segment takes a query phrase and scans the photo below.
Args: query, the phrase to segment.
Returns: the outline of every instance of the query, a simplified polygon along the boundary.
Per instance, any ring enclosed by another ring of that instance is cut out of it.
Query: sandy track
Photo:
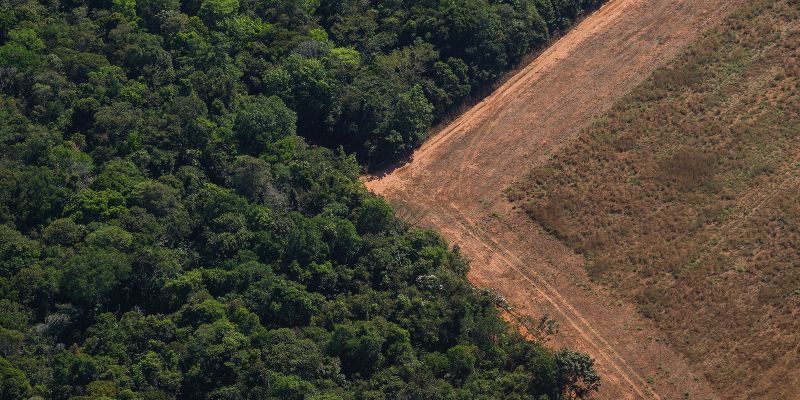
[[[663,342],[663,337],[653,324],[639,316],[632,305],[627,304],[602,287],[593,284],[585,277],[582,258],[533,226],[504,200],[502,190],[534,165],[542,162],[565,141],[575,136],[589,122],[703,32],[735,8],[742,0],[613,0],[587,18],[488,97],[429,140],[414,155],[410,163],[366,184],[371,189],[386,196],[397,207],[400,217],[440,231],[471,261],[470,279],[475,285],[497,288],[521,314],[554,316],[561,328],[555,343],[591,353],[605,379],[598,399],[638,399],[717,398],[705,379],[694,374],[686,361]]]

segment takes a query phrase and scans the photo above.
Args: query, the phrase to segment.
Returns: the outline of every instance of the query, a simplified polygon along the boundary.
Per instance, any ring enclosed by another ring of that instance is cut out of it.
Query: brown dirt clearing
[[[471,264],[470,279],[476,286],[496,288],[520,314],[552,316],[561,326],[554,343],[583,351],[595,358],[604,383],[597,397],[604,399],[701,399],[717,397],[707,382],[691,370],[687,361],[664,342],[664,336],[652,322],[640,316],[633,305],[586,278],[583,258],[539,229],[508,204],[502,191],[531,168],[546,161],[550,155],[589,124],[592,118],[605,110],[736,7],[741,1],[704,0],[613,0],[588,17],[493,93],[428,141],[414,155],[410,163],[366,184],[372,190],[385,196],[405,220],[438,230],[452,243],[459,246]]]

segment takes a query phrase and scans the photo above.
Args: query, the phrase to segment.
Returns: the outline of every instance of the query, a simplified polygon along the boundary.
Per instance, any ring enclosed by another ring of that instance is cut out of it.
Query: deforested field
[[[659,70],[544,164],[538,165],[508,194],[533,220],[586,259],[586,270],[593,280],[611,287],[630,301],[667,336],[667,344],[685,355],[694,369],[708,379],[722,399],[759,399],[798,398],[800,394],[800,195],[800,2],[784,0],[760,0],[748,2],[674,61]]]
[[[553,344],[578,348],[594,357],[604,379],[598,398],[630,399],[718,398],[715,390],[695,368],[706,370],[703,365],[695,365],[671,345],[652,320],[640,315],[633,300],[589,279],[584,269],[585,257],[540,229],[525,214],[508,202],[506,189],[536,166],[544,166],[592,121],[705,33],[714,27],[743,2],[703,1],[661,1],[613,0],[587,18],[481,102],[424,144],[407,164],[367,183],[369,188],[388,197],[404,220],[439,230],[471,263],[470,280],[478,286],[496,288],[508,301],[517,315],[549,315],[559,322],[560,331]],[[533,199],[520,194],[517,205],[528,204]]]

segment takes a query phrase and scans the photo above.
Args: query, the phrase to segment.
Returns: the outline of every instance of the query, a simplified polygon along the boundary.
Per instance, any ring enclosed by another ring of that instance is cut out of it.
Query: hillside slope
[[[580,135],[580,139],[555,155],[552,161],[538,167],[512,193],[530,216],[575,250],[588,255],[588,273],[628,297],[669,336],[669,344],[686,354],[693,365],[715,385],[723,399],[757,399],[798,398],[800,391],[800,259],[800,131],[800,1],[760,0],[749,2],[719,28],[704,37],[677,60],[659,71]]]
[[[555,345],[569,345],[593,355],[604,378],[600,396],[609,399],[634,398],[712,398],[716,396],[704,380],[694,375],[685,360],[666,345],[652,323],[638,316],[634,307],[586,279],[582,258],[529,223],[508,205],[502,191],[531,167],[545,162],[551,153],[587,126],[593,117],[614,103],[701,34],[722,19],[739,1],[614,0],[590,16],[501,87],[421,147],[414,155],[412,162],[368,183],[369,188],[388,197],[404,219],[440,230],[471,262],[470,278],[477,286],[490,286],[500,291],[520,315],[552,315],[562,326]]]

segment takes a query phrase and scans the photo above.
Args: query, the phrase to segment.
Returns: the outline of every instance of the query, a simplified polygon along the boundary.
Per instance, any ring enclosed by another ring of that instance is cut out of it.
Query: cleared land
[[[722,19],[742,1],[649,0],[613,0],[586,19],[491,95],[426,143],[415,155],[410,163],[368,183],[372,190],[384,194],[407,220],[440,230],[471,262],[470,279],[478,286],[490,286],[500,291],[519,314],[548,315],[559,321],[560,331],[555,342],[587,352],[594,357],[605,380],[599,398],[615,399],[634,398],[674,399],[681,398],[716,398],[714,391],[701,376],[694,374],[685,358],[670,347],[653,322],[640,316],[632,302],[625,301],[587,278],[582,257],[535,226],[509,204],[503,190],[536,165],[544,165],[552,153],[589,124],[593,117],[604,111],[701,34]]]
[[[537,167],[510,195],[535,219],[573,249],[587,255],[589,275],[624,294],[667,335],[670,345],[684,353],[698,372],[703,373],[717,389],[722,399],[800,399],[800,176],[800,1],[761,0],[751,1],[667,67],[661,69],[544,165]]]

